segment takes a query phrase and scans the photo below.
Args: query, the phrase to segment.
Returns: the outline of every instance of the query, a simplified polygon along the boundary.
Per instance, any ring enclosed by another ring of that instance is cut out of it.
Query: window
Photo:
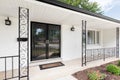
[[[97,31],[96,32],[96,44],[99,44],[100,43],[99,38],[100,40],[99,36],[100,38],[99,34],[100,35],[99,33],[101,32]]]
[[[100,33],[101,32],[97,31],[88,30],[87,35],[87,44],[99,44],[100,42]]]

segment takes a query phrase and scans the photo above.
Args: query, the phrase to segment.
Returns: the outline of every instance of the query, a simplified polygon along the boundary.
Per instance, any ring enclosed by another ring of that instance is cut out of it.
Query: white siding
[[[82,29],[81,25],[77,26],[73,26],[75,27],[75,31],[72,31],[70,30],[72,26],[70,25],[61,25],[61,57],[63,61],[66,60],[70,60],[78,58],[81,58],[81,54],[82,42],[81,43],[82,38],[81,27]],[[11,22],[12,20],[12,25],[10,26],[6,26],[4,21],[7,18],[5,17],[0,17],[0,57],[5,56],[19,55],[18,54],[18,44],[17,40],[18,34],[18,19],[16,18],[12,18],[10,17]],[[87,45],[87,48],[93,48],[110,47],[115,47],[116,45],[116,30],[115,28],[113,29],[107,29],[103,30],[95,29],[100,31],[100,44],[98,45]],[[2,62],[0,61],[1,66],[0,67],[0,71],[3,70],[4,70],[4,60],[2,60]],[[7,61],[10,61],[7,64],[7,69],[10,69],[11,67],[11,60],[8,59]],[[16,65],[15,67],[17,67],[18,63],[17,65],[17,61],[18,59],[13,60],[16,62],[14,65]],[[31,56],[31,53],[30,54]]]
[[[65,60],[69,60],[77,58],[80,58],[81,56],[81,46],[82,48],[81,43],[81,36],[82,38],[81,34],[82,36],[81,31],[81,26],[75,26],[75,31],[71,31],[70,28],[73,26],[63,25],[62,24],[61,30],[62,28],[61,32],[62,30],[61,39],[61,49],[62,47],[61,51],[62,59]]]
[[[103,31],[100,29],[92,28],[88,27],[90,28],[87,28],[87,32],[88,30],[99,31],[100,33],[100,37],[99,35],[100,39],[100,43],[98,44],[87,44],[87,49],[91,49],[102,48],[103,46]]]
[[[0,57],[7,56],[11,56],[18,55],[18,44],[17,40],[18,34],[18,19],[16,18],[10,17],[10,19],[12,23],[10,26],[6,26],[5,23],[5,19],[8,17],[1,17],[0,15]],[[0,72],[2,69],[3,71],[5,67],[4,66],[4,59],[0,59]],[[11,65],[11,60],[9,59],[7,59],[7,69],[10,69],[12,64]],[[13,65],[17,67],[18,64],[17,63],[18,59],[16,58],[15,57],[14,62],[16,63]]]
[[[112,29],[107,29],[103,30],[103,46],[106,47],[116,47],[116,28]]]

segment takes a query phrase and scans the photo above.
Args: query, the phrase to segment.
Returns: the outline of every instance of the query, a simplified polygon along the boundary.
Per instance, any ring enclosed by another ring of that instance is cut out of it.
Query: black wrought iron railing
[[[5,57],[0,57],[0,64],[2,62],[2,64],[4,64],[4,70],[0,72],[0,74],[1,76],[0,76],[0,80],[8,80],[8,79],[17,78],[20,75],[16,74],[15,68],[14,66],[16,62],[16,58],[18,60],[19,59],[19,56],[18,55],[15,55],[15,56],[5,56]],[[9,76],[8,76],[9,73]],[[10,61],[8,62],[8,61]],[[7,64],[9,64],[7,65]],[[11,63],[10,63],[11,62]],[[9,66],[8,66],[9,65]],[[8,68],[9,68],[9,69]],[[11,69],[10,69],[11,68]],[[18,71],[17,71],[18,72]]]
[[[109,48],[105,48],[91,49],[87,49],[86,52],[86,61],[89,62],[91,61],[103,59],[104,60],[107,58],[111,57],[115,57],[116,49],[116,47],[111,47]]]

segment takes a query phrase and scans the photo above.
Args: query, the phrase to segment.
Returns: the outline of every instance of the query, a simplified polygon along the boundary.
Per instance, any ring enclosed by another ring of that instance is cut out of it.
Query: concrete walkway
[[[77,79],[70,75],[65,77],[57,79],[55,80],[77,80]]]
[[[77,59],[69,61],[62,62],[66,65],[65,66],[53,68],[44,70],[40,70],[39,66],[36,66],[30,67],[30,80],[77,80],[71,75],[74,73],[88,68],[98,66],[102,64],[103,64],[113,61],[118,60],[118,58],[107,58],[109,59],[104,60],[106,61],[100,60],[89,62],[88,61],[87,66],[81,67],[81,59]]]

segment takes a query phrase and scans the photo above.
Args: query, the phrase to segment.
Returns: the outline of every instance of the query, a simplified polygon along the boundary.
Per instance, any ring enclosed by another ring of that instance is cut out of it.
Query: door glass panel
[[[48,52],[49,58],[56,58],[60,57],[60,26],[50,25],[49,26],[49,32],[48,36],[49,42],[49,48]]]
[[[44,24],[39,24],[33,23],[32,26],[32,61],[35,60],[46,59],[46,42],[45,44],[46,38],[46,25]]]

